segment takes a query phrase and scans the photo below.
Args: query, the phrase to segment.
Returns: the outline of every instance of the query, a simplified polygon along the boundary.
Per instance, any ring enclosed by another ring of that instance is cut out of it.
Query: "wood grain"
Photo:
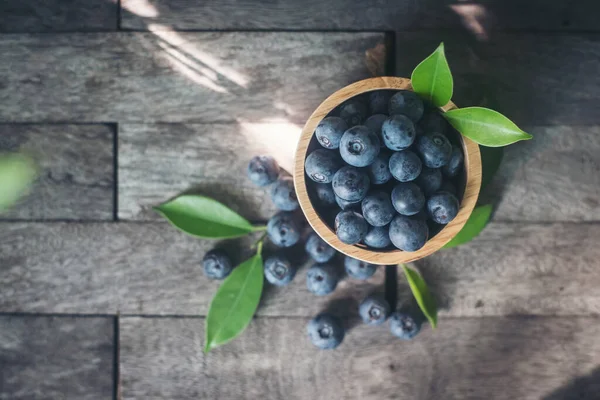
[[[37,399],[60,400],[109,400],[113,398],[114,318],[102,317],[1,316],[0,317],[0,400],[26,400]]]
[[[243,334],[225,346],[204,355],[202,351],[204,319],[172,319],[122,318],[120,336],[122,399],[186,399],[190,398],[233,399],[342,399],[479,400],[485,398],[500,400],[520,399],[524,400],[555,399],[553,393],[567,393],[559,399],[594,399],[600,389],[599,352],[600,319],[596,318],[538,318],[501,317],[480,319],[441,319],[439,328],[433,332],[427,327],[412,343],[393,338],[385,326],[369,327],[361,325],[349,331],[340,348],[330,351],[319,351],[310,344],[305,332],[307,319],[277,318],[259,318],[254,320]]]
[[[99,31],[117,31],[118,17],[118,10],[117,1],[113,0],[92,1],[80,0],[3,0],[0,4],[0,33],[32,32]]]
[[[32,155],[39,167],[39,176],[30,193],[14,208],[2,214],[2,219],[23,219],[46,220],[52,219],[71,220],[109,220],[113,218],[114,198],[114,182],[113,143],[114,127],[107,125],[68,125],[24,124],[12,125],[0,124],[0,151],[23,151]]]
[[[384,41],[384,33],[263,33],[241,32],[219,33],[190,33],[157,31],[153,33],[119,33],[32,35],[7,35],[0,37],[0,58],[12,61],[0,65],[0,121],[13,122],[65,121],[166,122],[288,122],[302,123],[323,98],[339,88],[370,75],[365,60],[365,51]]]

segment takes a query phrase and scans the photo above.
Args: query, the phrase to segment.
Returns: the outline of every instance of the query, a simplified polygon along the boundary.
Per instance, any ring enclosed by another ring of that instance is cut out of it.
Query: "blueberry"
[[[391,198],[393,206],[398,213],[408,216],[418,213],[425,205],[425,196],[419,187],[414,182],[398,183],[392,191]]]
[[[305,249],[307,253],[311,256],[313,260],[319,263],[324,263],[330,261],[335,255],[336,251],[320,237],[316,233],[312,232],[309,236],[305,244]]]
[[[382,130],[382,126],[385,120],[388,119],[388,116],[383,114],[376,114],[369,117],[364,123],[364,125],[376,133],[380,140],[381,147],[384,147],[385,145],[383,141]]]
[[[395,152],[391,157],[389,163],[389,168],[392,175],[395,179],[401,182],[407,182],[415,180],[421,172],[422,166],[421,160],[416,154],[409,150],[403,150],[405,151]]]
[[[444,180],[440,188],[439,189],[440,192],[447,192],[452,194],[456,197],[458,198],[457,195],[457,190],[455,186],[452,182],[445,180]]]
[[[294,279],[296,272],[296,268],[291,263],[287,257],[282,254],[276,254],[267,258],[264,263],[264,273],[267,280],[272,284],[278,286],[286,286]]]
[[[340,153],[343,160],[350,165],[357,167],[364,167],[371,164],[379,153],[381,147],[379,138],[373,131],[366,127],[361,125],[357,125],[347,130],[342,137],[340,144]]]
[[[231,260],[225,251],[221,249],[215,249],[206,253],[203,259],[202,263],[205,276],[209,278],[218,280],[223,279],[228,276],[231,272],[233,267]]]
[[[321,296],[326,295],[334,291],[337,285],[339,278],[339,274],[333,265],[325,264],[315,264],[307,271],[307,288],[312,293]]]
[[[272,243],[280,247],[290,247],[297,243],[300,238],[300,227],[296,217],[292,212],[281,211],[270,218],[267,224],[267,233]]]
[[[426,222],[421,219],[401,215],[397,215],[391,223],[390,225],[389,234],[391,242],[398,248],[405,251],[415,251],[424,246],[428,238],[428,227]]]
[[[290,177],[280,177],[277,181],[271,188],[271,197],[272,201],[277,208],[284,211],[292,211],[298,208],[299,204],[295,192],[293,179]]]
[[[396,213],[390,199],[390,195],[382,191],[377,191],[371,193],[364,198],[361,204],[362,214],[366,221],[372,226],[384,226],[390,223]]]
[[[390,246],[391,242],[389,235],[389,226],[384,226],[382,227],[371,227],[368,231],[363,240],[364,244],[370,247],[380,249]]]
[[[464,159],[463,152],[461,148],[456,145],[452,145],[452,151],[450,159],[446,165],[442,167],[442,171],[446,176],[451,177],[455,177],[460,171],[462,167]]]
[[[312,343],[317,347],[321,349],[333,349],[339,346],[343,340],[344,336],[344,330],[340,320],[329,314],[320,314],[310,321],[307,327],[307,332]]]
[[[339,117],[331,116],[325,118],[320,122],[315,130],[315,135],[321,146],[327,149],[338,149],[340,141],[343,134],[348,128],[348,126],[344,119]]]
[[[344,164],[337,152],[323,149],[318,149],[309,154],[305,161],[305,169],[306,173],[310,179],[318,183],[331,183],[334,173]]]
[[[385,120],[382,126],[382,135],[385,146],[390,149],[396,151],[403,150],[412,145],[415,140],[416,132],[413,122],[407,117],[403,115],[394,115]]]
[[[367,108],[364,102],[359,99],[352,99],[340,106],[340,117],[346,121],[347,125],[351,127],[359,125],[363,122],[366,117],[367,113]]]
[[[425,114],[419,123],[419,126],[426,132],[437,132],[445,135],[447,124],[444,118],[439,111],[435,110],[430,110]]]
[[[370,185],[370,181],[366,172],[357,168],[349,166],[345,166],[338,170],[333,177],[332,184],[335,194],[339,197],[350,202],[362,200],[366,195]]]
[[[375,185],[383,184],[389,181],[392,177],[389,167],[389,162],[391,155],[388,151],[381,151],[378,156],[374,159],[373,163],[366,168],[369,177],[372,184],[377,184]]]
[[[416,148],[425,166],[432,168],[438,168],[444,166],[450,161],[452,150],[452,146],[448,140],[443,134],[435,132],[427,132],[418,137],[416,141]]]
[[[316,183],[318,184],[314,184],[314,193],[316,197],[318,203],[323,207],[328,207],[336,205],[335,193],[333,191],[332,185],[323,183],[324,184],[320,184]]]
[[[417,183],[426,197],[438,191],[442,184],[442,176],[441,172],[439,168],[433,168],[423,167],[421,173],[416,180]]]
[[[389,101],[392,95],[392,93],[388,91],[374,91],[369,94],[368,99],[369,109],[371,114],[386,114],[388,111],[388,107]]]
[[[361,200],[351,202],[340,198],[340,197],[336,195],[335,198],[336,202],[338,205],[342,210],[359,209],[360,207]]]
[[[374,275],[376,271],[378,266],[374,264],[367,263],[363,261],[347,256],[346,256],[344,260],[344,265],[346,272],[350,277],[361,280],[365,280],[369,278]]]
[[[378,294],[372,294],[365,298],[359,306],[359,314],[364,323],[371,325],[380,325],[384,323],[390,313],[391,309],[389,304],[384,297]]]
[[[394,312],[390,317],[390,327],[391,333],[395,336],[405,340],[409,340],[413,338],[420,332],[421,326],[421,319],[417,318],[412,315],[408,313],[402,312]]]
[[[406,116],[415,122],[420,120],[424,112],[424,103],[416,93],[409,91],[402,90],[391,97],[389,104],[389,114],[392,115],[401,114]]]
[[[368,225],[363,216],[353,211],[347,210],[339,212],[335,219],[335,231],[337,236],[343,243],[350,244],[355,244],[360,242],[366,234],[368,230]]]
[[[427,210],[430,217],[433,221],[439,224],[446,224],[453,220],[458,213],[459,207],[458,199],[452,194],[447,192],[439,192],[430,197],[427,201]]]
[[[272,183],[277,179],[280,167],[273,157],[267,156],[255,156],[250,160],[247,170],[248,176],[251,182],[260,187],[266,186]]]

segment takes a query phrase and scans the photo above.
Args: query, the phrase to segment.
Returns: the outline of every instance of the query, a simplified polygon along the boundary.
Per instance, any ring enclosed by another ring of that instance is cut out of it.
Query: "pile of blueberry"
[[[294,280],[298,268],[304,263],[307,255],[314,262],[306,274],[306,286],[311,293],[320,296],[328,295],[335,290],[339,281],[346,275],[354,279],[365,280],[373,276],[379,266],[341,255],[314,232],[308,228],[306,220],[300,211],[292,179],[287,176],[280,175],[280,168],[275,160],[268,156],[257,156],[250,161],[247,172],[250,180],[256,185],[262,187],[270,186],[271,201],[280,211],[268,220],[267,233],[270,242],[275,248],[264,260],[264,276],[269,283],[278,286],[285,286]],[[422,317],[421,313],[403,312],[391,312],[391,307],[381,295],[371,294],[361,303],[358,312],[364,322],[370,325],[381,325],[389,316],[391,333],[401,338],[410,339],[420,331]],[[321,313],[308,323],[308,337],[318,348],[331,349],[336,347],[342,342],[345,332],[342,321],[328,313]],[[208,252],[203,259],[204,274],[212,279],[223,279],[231,273],[234,264],[224,249],[215,249]],[[303,246],[302,252],[300,256],[294,251]]]
[[[373,249],[381,250],[395,247],[405,251],[417,251],[446,224],[456,217],[460,202],[457,189],[461,184],[464,157],[458,134],[445,120],[438,110],[422,101],[418,95],[410,91],[379,90],[351,98],[334,110],[320,122],[315,131],[305,163],[310,200],[317,211],[333,228],[341,242],[352,245],[361,243]]]

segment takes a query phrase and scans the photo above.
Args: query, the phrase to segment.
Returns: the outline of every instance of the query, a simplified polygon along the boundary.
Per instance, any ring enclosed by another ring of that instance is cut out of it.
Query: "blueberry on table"
[[[407,182],[403,183],[399,183],[392,189],[391,200],[393,206],[397,212],[403,215],[408,216],[417,214],[425,205],[425,197],[419,186],[412,182]]]
[[[427,222],[421,219],[401,215],[397,215],[390,224],[389,231],[389,237],[394,246],[401,250],[408,251],[415,251],[423,247],[427,241],[429,232]]]
[[[420,175],[422,168],[422,163],[419,157],[413,152],[409,150],[406,150],[393,153],[389,161],[389,168],[392,175],[395,179],[401,182],[407,182],[415,180]]]
[[[392,177],[389,167],[389,162],[391,155],[389,151],[381,151],[371,164],[366,168],[368,175],[372,184],[378,185],[383,184],[389,181]]]
[[[415,182],[421,189],[425,196],[429,196],[439,190],[442,184],[442,174],[440,168],[433,168],[423,167],[421,173],[417,178]]]
[[[335,249],[328,244],[319,236],[313,232],[309,236],[305,244],[305,249],[308,255],[315,261],[319,263],[324,263],[329,261],[333,258],[336,253]]]
[[[278,178],[280,167],[273,157],[267,156],[255,156],[250,160],[247,170],[248,177],[253,184],[261,187],[266,186],[274,182]]]
[[[377,191],[369,194],[363,199],[361,204],[362,214],[366,221],[372,226],[384,226],[390,223],[395,214],[395,210],[392,204],[389,194],[382,191]]]
[[[321,296],[326,295],[334,291],[337,285],[339,278],[339,274],[335,267],[329,264],[314,264],[308,271],[306,281],[308,290],[312,293]]]
[[[439,111],[435,110],[431,110],[426,112],[423,117],[419,123],[419,125],[423,130],[425,132],[435,132],[445,134],[447,127],[447,122]]]
[[[339,144],[342,136],[348,128],[348,124],[340,117],[331,116],[325,118],[320,122],[315,130],[315,135],[321,146],[327,149],[335,149],[339,148]]]
[[[347,274],[354,279],[365,280],[373,276],[377,269],[378,265],[372,264],[353,258],[347,255],[344,259],[344,266]]]
[[[381,147],[385,146],[383,141],[382,130],[382,126],[385,120],[388,119],[388,116],[384,114],[375,114],[366,119],[363,125],[375,132],[379,138]]]
[[[441,168],[445,176],[450,177],[455,177],[460,171],[462,167],[464,159],[463,151],[460,147],[456,145],[452,145],[452,149],[451,156],[447,164]]]
[[[335,200],[338,206],[343,210],[349,210],[354,209],[358,210],[360,208],[361,200],[355,201],[349,201],[342,199],[338,196],[336,194],[335,199]]]
[[[293,212],[281,211],[270,218],[267,224],[267,233],[272,243],[279,247],[290,247],[297,243],[300,238],[300,227],[296,217]]]
[[[359,306],[359,314],[364,323],[370,325],[382,325],[390,314],[391,309],[389,304],[382,295],[377,294],[373,294],[366,297]]]
[[[366,195],[369,189],[370,184],[370,180],[366,172],[355,167],[345,166],[341,168],[334,174],[332,182],[333,189],[336,195],[341,198],[350,202],[362,200]]]
[[[452,194],[448,192],[438,192],[430,197],[427,201],[427,208],[428,214],[433,221],[439,224],[446,224],[453,220],[458,213],[459,207],[458,199]]]
[[[340,154],[343,160],[350,165],[357,167],[364,167],[371,164],[380,151],[380,140],[376,133],[365,126],[359,125],[347,130],[342,137],[340,144]]]
[[[296,269],[292,264],[287,257],[282,254],[278,254],[268,257],[264,262],[264,274],[267,281],[276,286],[286,286],[293,280],[296,274]]]
[[[293,179],[290,177],[280,177],[276,182],[271,189],[271,198],[274,205],[279,209],[285,211],[292,211],[298,208],[299,204],[295,191]]]
[[[339,346],[343,340],[344,336],[344,330],[340,321],[335,317],[329,314],[320,314],[311,320],[308,325],[307,328],[308,335],[312,343],[317,347],[321,349],[333,349]]]
[[[367,108],[365,104],[362,100],[358,99],[351,99],[346,102],[340,106],[340,117],[345,120],[349,127],[359,125],[363,122],[366,117],[367,113]]]
[[[362,241],[368,230],[368,225],[363,216],[353,211],[348,210],[346,211],[342,211],[338,213],[335,219],[335,232],[340,241],[346,244],[355,244]]]
[[[415,93],[411,91],[402,90],[392,96],[389,102],[389,114],[394,115],[399,114],[404,115],[409,118],[415,123],[420,120],[424,112],[424,104],[420,97]]]
[[[331,184],[327,184],[323,183],[323,184],[316,183],[314,186],[314,192],[318,203],[323,207],[328,207],[336,205],[336,197]]]
[[[413,338],[420,332],[421,326],[421,319],[414,316],[408,313],[402,312],[395,312],[391,314],[389,321],[391,333],[397,337],[405,340],[409,340]]]
[[[387,247],[391,245],[391,241],[389,237],[389,226],[383,226],[381,227],[370,227],[368,231],[363,240],[363,243],[368,246],[373,248],[382,249]]]
[[[452,152],[452,145],[443,134],[435,132],[425,132],[424,134],[419,136],[416,141],[416,148],[425,166],[432,168],[437,168],[442,167],[447,164],[450,160]]]
[[[225,251],[221,249],[215,249],[206,253],[202,261],[204,273],[207,278],[218,280],[223,279],[228,276],[231,272],[233,268],[231,260]]]
[[[403,115],[393,115],[384,121],[382,128],[382,135],[385,146],[390,149],[396,151],[404,150],[412,145],[415,140],[416,132],[413,122],[407,117]]]
[[[388,110],[388,106],[392,93],[388,91],[374,91],[369,93],[368,100],[369,110],[371,114],[387,114]]]
[[[308,155],[305,161],[305,171],[309,178],[315,182],[320,183],[330,183],[332,180],[335,173],[342,167],[343,163],[338,153],[334,151],[323,149],[317,149]]]

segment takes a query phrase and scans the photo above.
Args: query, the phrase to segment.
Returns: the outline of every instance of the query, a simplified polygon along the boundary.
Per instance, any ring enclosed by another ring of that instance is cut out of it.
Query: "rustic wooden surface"
[[[113,399],[114,385],[113,378],[114,356],[114,318],[108,317],[9,316],[0,316],[0,400],[58,399],[107,400]]]

